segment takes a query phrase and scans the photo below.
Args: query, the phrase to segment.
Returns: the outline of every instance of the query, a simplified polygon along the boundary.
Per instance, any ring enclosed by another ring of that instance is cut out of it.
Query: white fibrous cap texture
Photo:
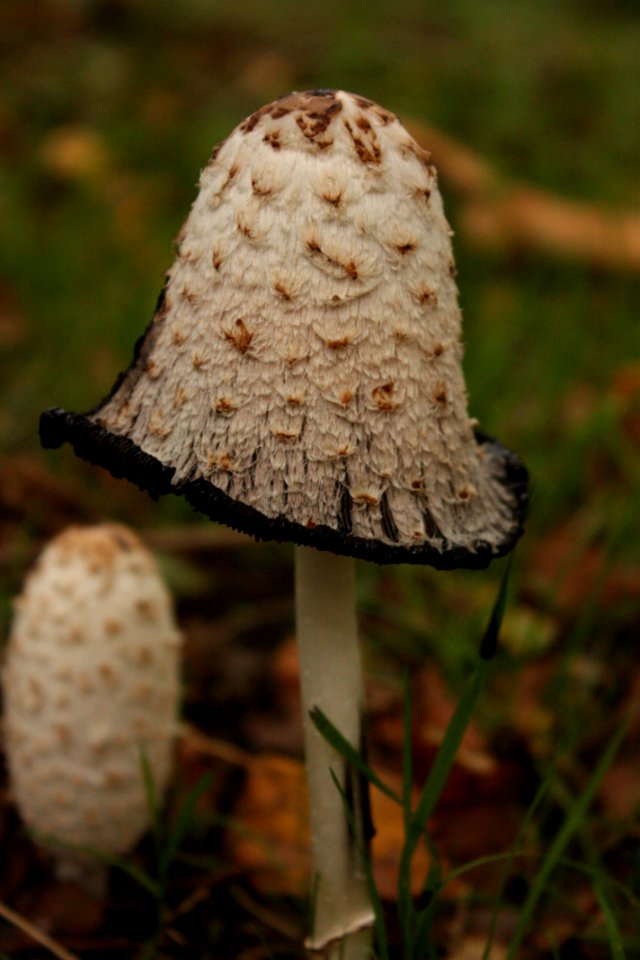
[[[141,449],[174,470],[173,484],[202,479],[268,518],[282,518],[311,529],[320,525],[384,543],[441,550],[452,544],[473,551],[477,542],[496,549],[514,528],[514,497],[502,480],[500,458],[477,442],[469,415],[462,369],[461,327],[450,232],[430,158],[392,114],[366,99],[340,91],[314,91],[281,98],[245,120],[215,152],[201,175],[199,193],[178,238],[178,254],[168,276],[164,297],[135,365],[106,404],[92,418],[107,431],[127,437]]]
[[[174,619],[170,595],[149,552],[129,530],[119,525],[68,528],[44,549],[16,601],[3,675],[6,747],[12,793],[24,822],[38,840],[63,860],[84,860],[83,847],[109,854],[124,854],[149,827],[150,813],[143,772],[143,755],[159,797],[170,776],[177,724],[180,637]]]

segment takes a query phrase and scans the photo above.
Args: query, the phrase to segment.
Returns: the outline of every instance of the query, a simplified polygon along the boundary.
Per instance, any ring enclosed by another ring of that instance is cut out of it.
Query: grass
[[[293,87],[342,86],[373,97],[400,114],[432,122],[488,158],[506,178],[625,211],[640,206],[638,108],[640,19],[634,4],[596,0],[453,1],[438,6],[398,0],[390,19],[388,4],[249,0],[245,3],[151,0],[76,5],[8,0],[4,3],[0,81],[0,448],[6,460],[27,456],[69,484],[104,514],[147,526],[195,519],[179,500],[150,504],[101,484],[67,452],[41,454],[35,427],[40,410],[52,404],[86,410],[107,392],[151,315],[178,229],[195,194],[195,180],[213,145],[253,108]],[[477,711],[484,728],[498,735],[515,719],[504,690],[538,668],[549,668],[539,707],[549,723],[533,749],[538,788],[545,787],[525,827],[535,835],[539,866],[515,858],[529,889],[521,907],[520,941],[533,911],[552,913],[563,891],[548,878],[588,869],[602,921],[599,931],[613,958],[630,956],[639,939],[632,918],[640,876],[640,861],[623,860],[614,826],[599,823],[583,798],[597,790],[596,773],[619,736],[610,716],[624,699],[640,621],[637,590],[624,586],[640,567],[638,424],[639,276],[512,249],[499,255],[465,241],[458,199],[444,197],[453,227],[465,324],[466,372],[472,414],[527,461],[534,487],[531,515],[513,572],[513,608],[507,616],[495,683],[489,683]],[[396,675],[434,661],[452,689],[463,695],[495,574],[363,567],[358,586],[371,668]],[[20,540],[0,572],[0,626],[6,635],[12,595],[43,528],[42,506],[28,497],[22,505]],[[405,927],[420,924],[406,904]],[[573,599],[566,597],[569,578],[577,578]]]
[[[403,808],[404,840],[399,864],[397,898],[399,923],[402,935],[402,955],[405,960],[416,960],[434,954],[432,935],[433,913],[440,881],[437,859],[426,878],[422,895],[415,899],[411,891],[411,867],[418,844],[429,841],[427,825],[433,814],[450,774],[458,750],[488,676],[491,662],[495,654],[506,604],[508,576],[510,568],[508,563],[481,643],[476,666],[447,728],[415,808],[412,801],[413,786],[411,693],[407,673],[404,685],[402,795],[398,796],[372,769],[318,707],[311,711],[311,717],[319,731],[335,749],[375,786]],[[390,953],[381,899],[378,893],[368,852],[362,848],[360,852],[366,873],[375,914],[376,946],[380,960],[388,960]],[[335,787],[341,792],[351,828],[356,826],[343,789],[334,776]]]
[[[557,788],[557,773],[550,767],[526,813],[511,851],[464,865],[443,879],[437,858],[425,879],[422,895],[416,897],[411,890],[411,866],[418,844],[429,841],[428,825],[449,777],[457,752],[485,686],[496,650],[506,607],[507,583],[511,565],[507,565],[480,647],[480,656],[448,726],[416,805],[412,803],[413,776],[411,747],[412,737],[411,695],[407,676],[404,684],[403,784],[401,797],[386,785],[318,708],[311,713],[318,729],[333,747],[373,784],[403,808],[404,842],[399,863],[397,906],[402,939],[401,953],[404,960],[416,960],[437,955],[432,937],[433,920],[439,892],[455,878],[492,860],[505,862],[501,884],[495,901],[483,959],[490,955],[507,881],[523,839],[545,795]],[[508,946],[507,960],[516,960],[538,912],[541,900],[547,895],[551,877],[563,863],[565,852],[574,838],[584,827],[586,817],[604,777],[620,750],[635,714],[634,709],[616,729],[586,783],[567,803],[564,820],[532,874],[530,887]],[[594,889],[603,914],[607,937],[613,958],[625,957],[624,941],[610,897],[611,889],[617,885],[610,882],[596,855],[592,868]],[[376,955],[380,960],[388,960],[391,955],[382,904],[367,851],[361,851],[375,911]],[[341,790],[350,824],[353,817],[337,779],[336,788]]]

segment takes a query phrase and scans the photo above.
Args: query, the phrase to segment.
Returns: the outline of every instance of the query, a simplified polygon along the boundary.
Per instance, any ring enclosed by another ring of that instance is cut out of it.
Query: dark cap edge
[[[155,499],[167,494],[184,496],[194,509],[214,520],[260,540],[293,543],[381,564],[403,563],[428,565],[440,570],[486,568],[491,561],[510,552],[522,534],[528,501],[528,477],[526,469],[518,457],[495,440],[483,434],[477,434],[478,442],[489,447],[503,462],[505,484],[516,500],[515,522],[512,534],[496,549],[482,540],[474,551],[451,543],[441,551],[429,546],[403,547],[342,533],[324,525],[309,528],[283,518],[269,518],[250,506],[235,501],[203,478],[173,483],[174,470],[145,452],[129,438],[108,432],[86,415],[67,412],[57,407],[43,412],[40,418],[39,430],[42,447],[53,449],[68,441],[81,459],[105,468],[114,478],[125,478]]]

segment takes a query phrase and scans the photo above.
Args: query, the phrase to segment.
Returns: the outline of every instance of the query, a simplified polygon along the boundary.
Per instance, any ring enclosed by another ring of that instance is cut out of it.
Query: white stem
[[[331,776],[332,770],[352,802],[358,830],[363,836],[366,828],[362,814],[364,798],[360,792],[360,780],[352,775],[345,761],[318,732],[309,717],[309,711],[318,706],[356,749],[360,750],[363,695],[362,666],[357,634],[354,560],[307,548],[297,547],[295,568],[296,586],[296,622],[300,667],[307,775],[309,784],[312,872],[314,879],[314,907],[313,930],[307,946],[329,960],[363,960],[371,955],[371,930],[373,914],[358,846],[350,831],[342,798]]]

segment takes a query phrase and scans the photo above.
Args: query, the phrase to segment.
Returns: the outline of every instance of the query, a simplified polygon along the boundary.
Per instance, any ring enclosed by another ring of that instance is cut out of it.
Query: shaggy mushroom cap
[[[496,442],[477,433],[468,412],[462,367],[461,325],[450,236],[431,159],[390,112],[366,99],[342,91],[292,93],[252,114],[216,149],[201,176],[199,194],[179,235],[177,255],[151,325],[138,345],[133,363],[101,406],[85,415],[48,410],[40,422],[45,447],[70,441],[78,454],[154,493],[183,493],[195,507],[215,519],[263,539],[288,540],[380,562],[420,562],[440,567],[481,566],[512,548],[520,534],[528,481],[520,460]]]
[[[75,847],[88,847],[113,854],[126,853],[148,827],[150,816],[140,758],[144,753],[159,795],[170,775],[177,723],[179,638],[168,592],[150,554],[133,534],[121,526],[103,525],[89,528],[70,528],[48,544],[28,577],[16,604],[2,680],[5,706],[6,749],[12,791],[23,820],[39,839],[64,859],[73,859]],[[62,851],[55,840],[72,847]]]

